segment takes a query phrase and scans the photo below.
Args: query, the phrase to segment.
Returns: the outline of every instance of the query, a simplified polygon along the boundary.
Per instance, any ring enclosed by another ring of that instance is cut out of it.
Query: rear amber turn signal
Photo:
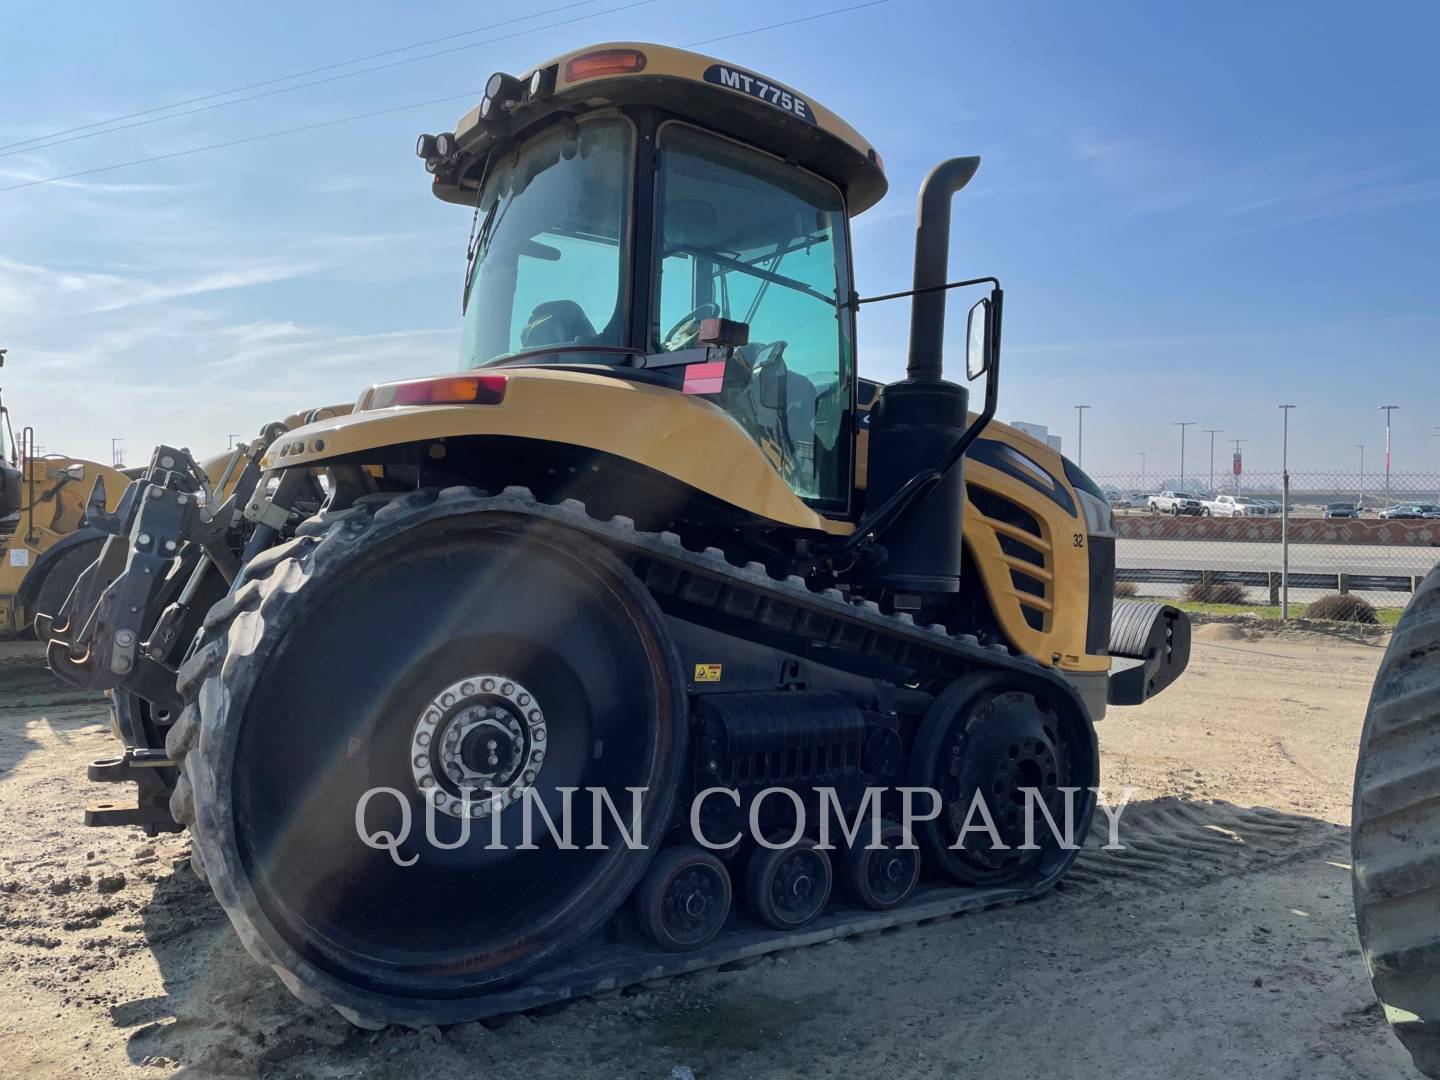
[[[567,82],[574,82],[600,76],[641,72],[646,67],[646,57],[641,51],[632,49],[607,49],[580,55],[567,61],[565,65],[565,78]]]
[[[448,376],[399,382],[374,386],[365,394],[359,411],[367,411],[390,407],[422,405],[463,404],[498,405],[504,400],[507,376],[497,374]]]

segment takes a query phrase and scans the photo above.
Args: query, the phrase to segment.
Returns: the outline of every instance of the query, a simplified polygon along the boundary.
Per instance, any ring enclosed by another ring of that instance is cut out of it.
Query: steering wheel
[[[700,324],[704,319],[717,317],[719,313],[719,306],[711,301],[696,307],[679,320],[663,338],[661,347],[665,351],[678,351],[693,344],[700,331]]]

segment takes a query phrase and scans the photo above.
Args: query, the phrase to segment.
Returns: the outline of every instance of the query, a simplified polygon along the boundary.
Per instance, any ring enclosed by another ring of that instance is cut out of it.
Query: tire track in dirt
[[[1120,815],[1117,836],[1121,849],[1107,849],[1110,827],[1104,813],[1098,813],[1081,856],[1062,884],[1066,891],[1083,895],[1168,892],[1180,887],[1191,889],[1225,878],[1266,871],[1333,846],[1347,831],[1329,822],[1264,808],[1244,808],[1221,802],[1193,801],[1169,797],[1127,805]]]

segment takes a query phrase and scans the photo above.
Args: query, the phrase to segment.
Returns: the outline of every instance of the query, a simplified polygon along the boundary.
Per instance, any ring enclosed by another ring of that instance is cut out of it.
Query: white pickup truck
[[[1203,502],[1203,516],[1224,517],[1247,516],[1266,516],[1276,512],[1276,508],[1253,498],[1226,494],[1222,494]]]
[[[1181,491],[1167,490],[1148,497],[1146,505],[1148,510],[1153,513],[1165,513],[1173,516],[1184,515],[1200,516],[1204,514],[1204,504],[1196,497]]]

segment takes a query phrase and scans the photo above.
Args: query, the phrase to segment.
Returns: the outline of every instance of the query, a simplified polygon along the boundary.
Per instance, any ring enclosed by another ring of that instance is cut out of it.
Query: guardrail
[[[1268,589],[1271,605],[1279,605],[1283,576],[1279,571],[1123,568],[1116,568],[1116,581],[1176,585],[1230,583]],[[1384,592],[1413,593],[1427,575],[1398,575],[1292,572],[1288,575],[1290,588],[1324,590],[1346,594],[1350,592]]]
[[[1289,525],[1290,544],[1379,546],[1409,548],[1420,547],[1440,547],[1440,520],[1416,519],[1339,519],[1299,518],[1292,516]],[[1122,514],[1115,517],[1119,539],[1279,543],[1281,538],[1281,520],[1280,516],[1218,518],[1132,514]]]

